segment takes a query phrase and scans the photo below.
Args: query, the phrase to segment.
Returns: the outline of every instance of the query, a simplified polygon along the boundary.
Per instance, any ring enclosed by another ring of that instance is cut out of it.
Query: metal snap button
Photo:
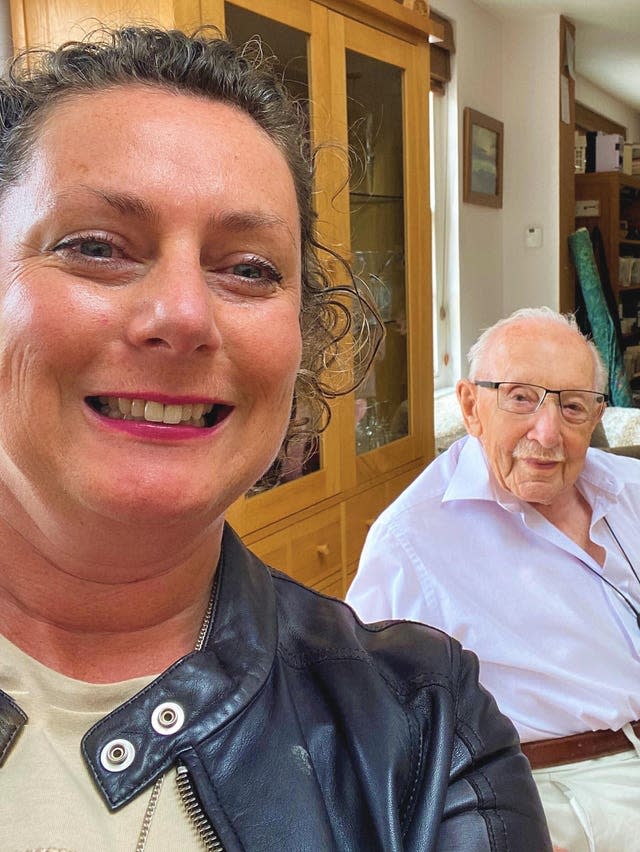
[[[185,719],[185,715],[181,706],[174,702],[164,702],[156,707],[152,714],[151,721],[152,726],[157,733],[164,736],[175,733],[183,727]]]
[[[121,772],[131,765],[135,757],[135,749],[130,741],[123,739],[116,739],[107,743],[100,752],[100,761],[104,769],[113,772]]]

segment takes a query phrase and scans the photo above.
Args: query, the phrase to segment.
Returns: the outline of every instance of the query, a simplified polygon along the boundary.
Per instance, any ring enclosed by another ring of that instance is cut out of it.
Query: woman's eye
[[[53,250],[69,259],[84,260],[88,262],[92,260],[113,260],[122,258],[122,253],[111,240],[96,235],[87,235],[68,238],[59,243]]]
[[[250,260],[240,262],[233,265],[231,269],[232,274],[244,279],[257,280],[261,280],[272,283],[279,283],[282,279],[282,275],[268,262],[261,260]]]
[[[255,279],[261,278],[265,274],[264,270],[255,264],[247,263],[240,263],[233,266],[233,273],[241,277]]]
[[[144,268],[144,262],[133,254],[127,241],[119,236],[96,230],[80,233],[64,238],[49,251],[57,258],[62,269],[73,275],[78,275],[106,283],[123,283],[128,277],[140,274]]]
[[[229,288],[250,296],[255,295],[268,295],[276,291],[283,278],[282,274],[266,259],[259,257],[248,257],[218,270],[218,274],[222,274]]]
[[[106,258],[111,258],[113,255],[113,246],[105,241],[95,240],[84,240],[77,244],[77,248],[81,254],[91,257]]]

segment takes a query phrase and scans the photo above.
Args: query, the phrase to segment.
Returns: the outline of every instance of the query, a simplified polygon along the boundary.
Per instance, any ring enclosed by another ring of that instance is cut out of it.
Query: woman
[[[267,68],[254,64],[222,40],[133,28],[104,35],[100,43],[72,44],[15,67],[2,87],[0,234],[0,559],[0,698],[2,782],[0,825],[4,848],[310,850],[546,849],[547,837],[540,806],[513,730],[477,685],[475,661],[445,636],[416,625],[362,627],[345,605],[310,592],[262,565],[224,525],[224,510],[268,470],[287,433],[294,394],[319,419],[324,399],[317,374],[340,326],[314,252],[310,168],[299,142],[305,135],[296,111]]]

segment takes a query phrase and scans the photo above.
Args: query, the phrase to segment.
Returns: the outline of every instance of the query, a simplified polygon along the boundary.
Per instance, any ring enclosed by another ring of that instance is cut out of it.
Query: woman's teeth
[[[184,405],[174,404],[163,404],[155,401],[117,397],[106,397],[99,397],[100,413],[110,418],[115,419],[142,421],[172,425],[182,424],[205,427],[205,416],[213,410],[214,404],[188,404]]]

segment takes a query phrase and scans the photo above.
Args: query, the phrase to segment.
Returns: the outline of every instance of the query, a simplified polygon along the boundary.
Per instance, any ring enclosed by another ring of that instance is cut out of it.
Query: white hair
[[[467,356],[470,366],[469,377],[475,380],[480,365],[483,360],[496,333],[504,328],[522,321],[543,322],[555,323],[571,330],[586,344],[592,356],[594,364],[594,378],[596,390],[606,393],[608,386],[608,374],[598,350],[593,341],[588,338],[581,332],[573,313],[562,314],[546,306],[531,308],[523,308],[516,311],[508,317],[502,319],[483,331],[477,340],[470,348]]]

